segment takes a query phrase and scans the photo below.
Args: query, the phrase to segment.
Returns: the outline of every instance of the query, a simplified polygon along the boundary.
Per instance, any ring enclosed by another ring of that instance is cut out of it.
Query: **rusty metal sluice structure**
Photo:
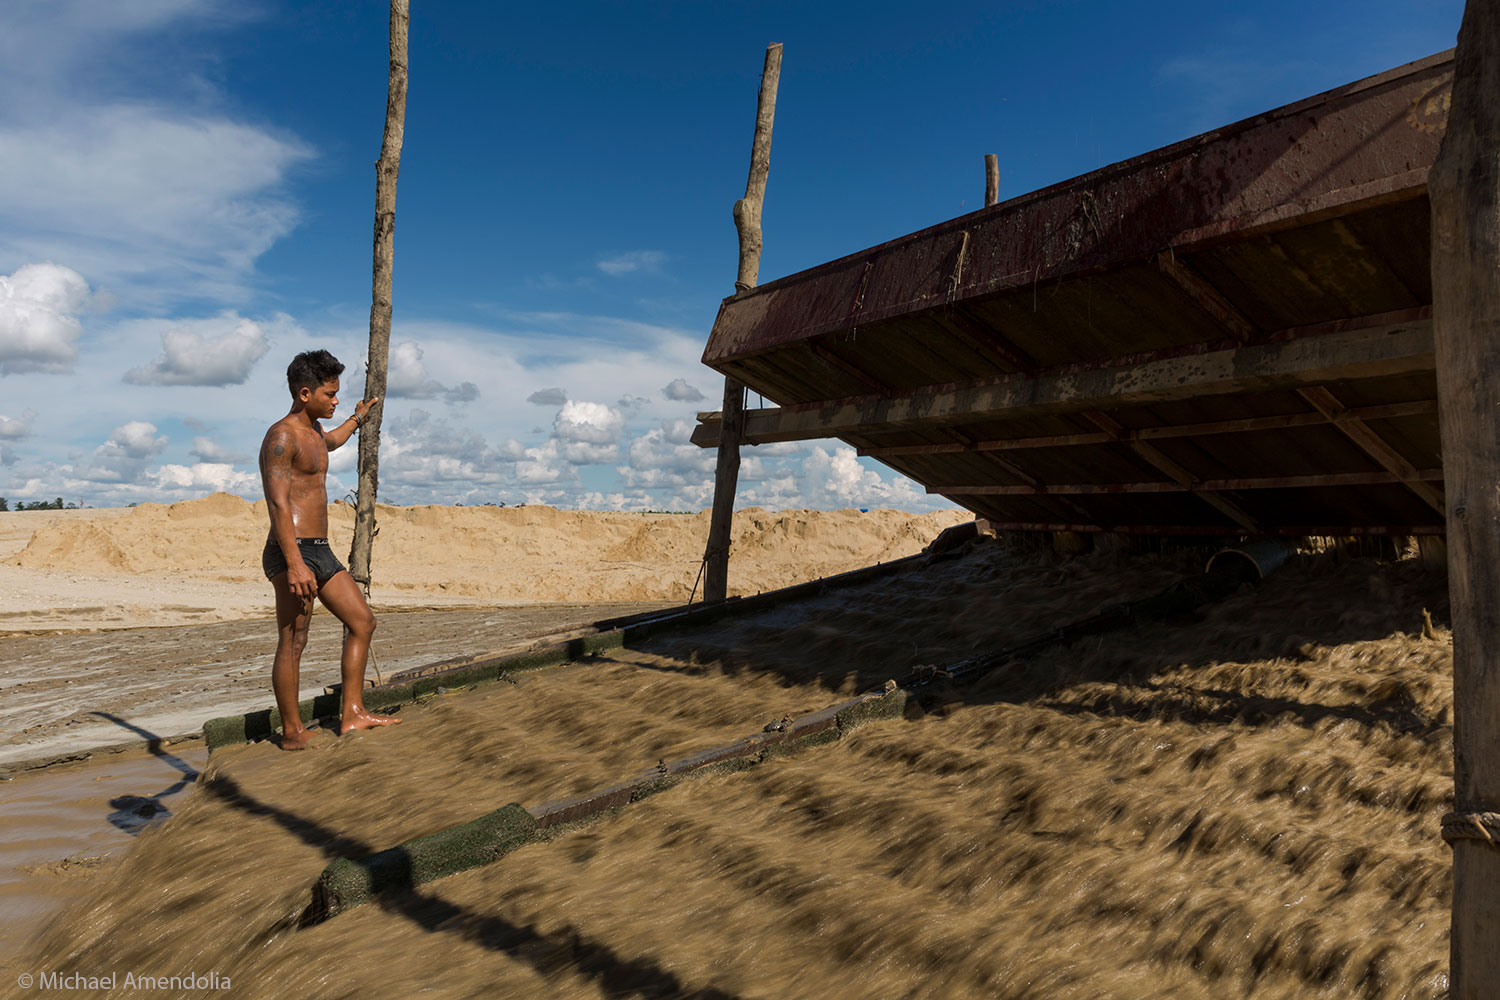
[[[1443,532],[1442,469],[1432,342],[1426,180],[1442,135],[1454,69],[1445,52],[725,298],[702,360],[779,405],[745,412],[744,444],[836,437],[1004,529],[1163,534],[1435,534]],[[718,445],[719,414],[704,413],[693,439],[702,446]]]

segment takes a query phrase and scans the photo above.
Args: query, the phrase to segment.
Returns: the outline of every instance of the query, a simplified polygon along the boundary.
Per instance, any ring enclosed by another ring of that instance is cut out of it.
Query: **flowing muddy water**
[[[1415,564],[1306,558],[1192,618],[1079,641],[1005,668],[921,715],[860,729],[833,747],[685,783],[591,826],[307,929],[294,928],[320,870],[333,858],[381,849],[514,801],[532,805],[743,734],[926,664],[939,665],[1027,638],[1118,600],[1147,596],[1199,565],[1195,557],[1060,561],[988,543],[926,569],[502,685],[437,697],[402,711],[403,724],[287,756],[264,744],[217,751],[192,797],[24,947],[0,980],[3,995],[19,973],[218,974],[241,996],[830,997],[1160,998],[1441,996],[1446,965],[1449,856],[1437,829],[1451,791],[1450,658],[1442,577]],[[1423,608],[1441,624],[1424,638]]]

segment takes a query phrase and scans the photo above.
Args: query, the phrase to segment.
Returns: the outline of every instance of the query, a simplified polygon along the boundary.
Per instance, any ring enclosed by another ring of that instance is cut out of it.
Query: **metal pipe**
[[[1287,538],[1259,537],[1217,552],[1209,559],[1205,570],[1206,574],[1237,574],[1249,581],[1259,581],[1282,565],[1296,553],[1296,545]]]

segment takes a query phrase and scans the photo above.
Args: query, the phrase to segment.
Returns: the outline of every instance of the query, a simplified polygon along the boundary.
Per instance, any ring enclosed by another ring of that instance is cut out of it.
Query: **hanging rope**
[[[1475,811],[1476,812],[1451,812],[1444,815],[1441,821],[1441,835],[1450,845],[1461,839],[1471,839],[1483,841],[1494,846],[1500,846],[1500,813],[1493,812]]]
[[[688,605],[691,606],[699,585],[702,581],[709,559],[721,552],[727,552],[730,547],[729,543],[726,545],[707,551],[701,561],[697,577],[690,593]]]

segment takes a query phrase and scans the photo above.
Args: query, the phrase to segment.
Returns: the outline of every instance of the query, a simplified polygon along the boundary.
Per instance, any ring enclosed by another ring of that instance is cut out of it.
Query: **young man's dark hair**
[[[297,354],[287,368],[288,383],[291,394],[295,396],[301,388],[305,387],[313,389],[340,376],[345,367],[328,350],[319,350]]]

